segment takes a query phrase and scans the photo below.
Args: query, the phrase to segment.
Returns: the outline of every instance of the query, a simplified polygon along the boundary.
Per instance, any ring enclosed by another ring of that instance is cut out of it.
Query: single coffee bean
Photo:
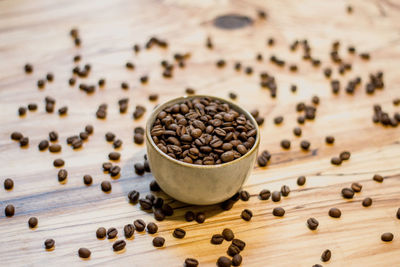
[[[37,104],[33,103],[29,103],[31,104],[28,104],[28,110],[31,111],[36,111],[38,107]]]
[[[8,204],[5,208],[5,216],[10,217],[14,216],[15,212],[15,209],[13,205],[12,204]]]
[[[91,125],[86,125],[85,128],[85,132],[89,134],[89,135],[93,133],[94,131],[94,127]]]
[[[27,137],[22,137],[19,141],[21,147],[24,147],[28,145],[29,143],[29,138]]]
[[[154,206],[153,215],[154,213],[154,218],[158,221],[163,221],[165,219],[165,215],[162,209],[160,208],[155,208]]]
[[[39,143],[38,148],[41,152],[42,151],[48,148],[49,146],[49,142],[47,140],[43,140]]]
[[[311,230],[316,230],[319,224],[319,222],[314,218],[309,218],[307,221],[308,228]]]
[[[78,253],[79,257],[84,258],[89,258],[91,254],[91,251],[89,249],[85,248],[80,248],[78,251]]]
[[[351,188],[354,192],[360,192],[362,189],[362,185],[359,183],[352,183]]]
[[[325,141],[327,144],[333,144],[335,140],[336,139],[332,136],[326,136]]]
[[[215,245],[221,244],[223,242],[224,238],[221,234],[214,234],[211,239],[211,243]]]
[[[383,182],[384,179],[383,176],[379,175],[380,174],[376,174],[373,176],[373,180],[377,182]]]
[[[241,251],[245,248],[246,244],[245,242],[239,239],[233,239],[232,242],[232,244],[239,248]]]
[[[126,245],[126,242],[123,240],[119,240],[115,242],[114,242],[113,246],[113,250],[116,251],[120,251],[124,249]]]
[[[134,164],[135,173],[139,175],[143,175],[145,172],[144,165],[141,163],[138,163]]]
[[[197,267],[199,264],[198,260],[197,260],[193,258],[186,258],[184,264],[185,267]]]
[[[301,141],[300,145],[301,149],[306,150],[308,150],[310,146],[310,142],[305,140],[304,140],[302,141]]]
[[[113,166],[110,171],[110,175],[114,177],[119,175],[119,174],[121,170],[122,169],[118,166]]]
[[[282,123],[284,119],[283,116],[278,116],[274,118],[274,123],[277,125]]]
[[[110,152],[108,156],[110,160],[112,160],[116,161],[120,159],[120,153],[116,152]]]
[[[291,144],[289,140],[285,139],[281,141],[281,147],[284,149],[289,149]]]
[[[248,192],[244,190],[243,190],[239,192],[240,198],[242,201],[248,201],[250,197],[250,196],[249,192]]]
[[[400,207],[397,211],[396,215],[397,219],[399,219],[400,221]]]
[[[155,237],[153,240],[153,246],[156,247],[162,247],[164,245],[165,241],[166,240],[162,237]]]
[[[241,214],[241,218],[246,221],[250,221],[252,217],[253,216],[252,211],[248,210],[249,209],[244,209]]]
[[[385,242],[391,242],[393,240],[394,236],[392,233],[388,232],[384,233],[381,235],[381,240]]]
[[[200,223],[204,223],[204,222],[206,218],[205,214],[202,212],[200,212],[196,214],[196,219],[195,217],[196,222]]]
[[[341,192],[343,197],[347,199],[352,199],[354,195],[354,191],[352,189],[348,188],[343,188]]]
[[[266,189],[262,189],[264,190],[261,190],[259,194],[259,198],[262,200],[268,200],[270,197],[271,196],[271,192],[268,190]]]
[[[101,184],[101,188],[103,192],[110,192],[112,188],[112,186],[110,182],[108,181],[103,181]]]
[[[232,262],[228,257],[222,256],[218,258],[217,262],[217,266],[220,267],[230,267],[232,264]]]
[[[299,176],[297,179],[297,183],[299,186],[303,186],[304,185],[306,181],[306,177],[304,176]]]
[[[151,210],[153,206],[153,204],[151,200],[144,198],[145,199],[141,198],[143,199],[139,199],[139,203],[142,209],[145,210]]]
[[[340,209],[336,208],[331,208],[329,211],[329,216],[335,218],[339,218],[341,217],[341,213]]]
[[[131,203],[136,203],[138,201],[140,194],[140,193],[135,190],[133,190],[128,193],[128,198]]]
[[[239,254],[241,251],[236,245],[232,244],[228,247],[227,253],[228,255],[233,257],[235,255]]]
[[[278,191],[273,191],[271,198],[273,202],[279,202],[281,199],[281,193]]]
[[[24,67],[25,72],[28,73],[32,73],[33,71],[33,66],[31,64],[27,63]]]
[[[58,139],[58,133],[54,131],[50,131],[52,132],[49,132],[49,140],[53,142],[57,141]]]
[[[181,239],[185,237],[186,233],[186,231],[180,228],[176,228],[173,233],[173,235],[176,239],[177,238]]]
[[[107,233],[106,229],[103,227],[99,227],[101,228],[98,228],[96,232],[96,236],[98,239],[102,239],[105,238],[105,237]]]
[[[302,131],[300,127],[295,127],[293,130],[293,134],[296,136],[301,136],[302,135]]]
[[[110,142],[114,141],[115,137],[115,134],[111,132],[107,132],[105,135],[106,141]]]
[[[35,217],[30,217],[28,221],[29,228],[34,228],[36,227],[38,223],[38,219]]]
[[[364,207],[368,207],[372,205],[372,199],[370,197],[366,197],[362,202],[362,204]]]
[[[133,224],[128,224],[124,226],[124,234],[126,238],[131,238],[133,236],[134,232],[135,229]]]
[[[290,194],[290,190],[289,186],[285,185],[284,184],[281,188],[281,192],[282,196],[286,197],[287,196]]]
[[[18,132],[13,132],[11,135],[11,139],[14,140],[18,141],[23,138],[23,137],[22,133]]]
[[[68,175],[68,172],[64,169],[60,169],[58,173],[58,181],[61,182],[65,181]]]
[[[18,110],[19,116],[24,116],[26,113],[26,108],[24,107],[20,107]]]
[[[194,212],[190,211],[187,211],[184,216],[186,221],[189,222],[193,221],[195,219],[195,215]]]
[[[350,159],[351,154],[350,153],[349,151],[344,151],[340,153],[340,158],[343,162],[343,160],[347,160]]]
[[[226,241],[230,241],[234,239],[234,234],[232,230],[228,228],[226,228],[222,231],[222,235]]]
[[[324,251],[321,256],[321,260],[322,262],[326,262],[330,260],[331,256],[331,251],[328,249]]]
[[[165,214],[165,216],[172,216],[174,212],[173,208],[168,204],[164,204],[161,209],[162,209],[163,214]]]
[[[51,144],[49,147],[49,151],[53,153],[57,153],[61,151],[62,149],[61,145],[57,144]]]
[[[49,250],[53,248],[54,248],[55,244],[55,241],[52,239],[46,239],[44,243],[46,249]]]
[[[84,174],[83,179],[84,184],[88,186],[92,184],[93,179],[91,175],[85,175]]]
[[[144,136],[145,135],[141,134],[138,133],[134,135],[134,143],[137,144],[143,144],[144,142]]]
[[[106,162],[102,164],[103,170],[106,172],[110,171],[113,166],[112,167],[112,163],[108,162]]]
[[[239,254],[237,254],[233,256],[232,261],[232,266],[240,266],[242,262],[242,256]]]
[[[341,165],[342,161],[343,160],[339,157],[332,157],[331,160],[331,164],[336,165]]]
[[[285,211],[284,209],[280,207],[277,207],[273,209],[273,215],[276,216],[280,217],[284,216],[285,212]]]
[[[159,192],[161,189],[158,184],[154,179],[150,184],[150,190],[155,192]]]
[[[116,237],[118,233],[117,229],[113,227],[111,229],[110,227],[107,231],[107,237],[108,239],[112,239]]]
[[[64,166],[65,163],[64,160],[60,159],[55,159],[53,163],[54,166],[56,167],[60,167]]]
[[[139,232],[143,232],[144,231],[146,227],[146,223],[141,219],[138,219],[134,221],[135,230]]]
[[[13,188],[14,184],[13,180],[9,178],[8,178],[4,180],[4,186],[5,190],[11,190]]]

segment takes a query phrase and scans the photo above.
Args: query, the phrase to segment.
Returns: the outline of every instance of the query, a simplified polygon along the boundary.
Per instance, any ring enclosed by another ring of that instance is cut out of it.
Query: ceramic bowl
[[[201,95],[182,97],[171,100],[156,107],[152,112],[146,124],[146,140],[147,154],[151,170],[157,182],[163,191],[175,199],[186,203],[198,205],[208,205],[223,202],[238,192],[252,171],[257,155],[260,138],[259,130],[256,122],[249,112],[229,101],[217,97]],[[197,97],[206,97],[224,102],[229,104],[231,108],[245,115],[254,125],[257,132],[255,143],[251,149],[243,156],[230,162],[216,165],[198,165],[186,163],[175,159],[162,152],[156,145],[152,139],[150,132],[153,124],[158,114],[165,108],[177,103]]]

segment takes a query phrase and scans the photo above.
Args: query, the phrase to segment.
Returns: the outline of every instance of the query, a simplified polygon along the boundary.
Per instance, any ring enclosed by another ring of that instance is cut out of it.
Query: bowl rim
[[[187,167],[202,169],[211,169],[224,167],[233,164],[237,163],[242,160],[252,155],[257,149],[259,145],[260,141],[260,133],[258,125],[256,121],[252,115],[248,111],[236,104],[226,99],[214,96],[206,95],[186,95],[169,100],[157,106],[152,111],[146,123],[146,137],[147,141],[146,144],[148,143],[160,154],[166,159],[173,163]],[[151,137],[150,130],[159,112],[165,108],[176,103],[182,102],[189,99],[193,99],[195,98],[209,98],[221,101],[226,103],[230,105],[234,110],[238,111],[246,116],[252,122],[255,127],[256,131],[256,139],[254,144],[250,150],[244,155],[239,158],[229,162],[220,164],[210,165],[202,165],[187,163],[173,158],[169,156],[159,149]]]

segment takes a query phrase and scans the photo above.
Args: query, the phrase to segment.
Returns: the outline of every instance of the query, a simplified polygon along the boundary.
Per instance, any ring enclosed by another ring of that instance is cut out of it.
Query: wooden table
[[[391,103],[393,99],[400,96],[400,2],[393,0],[359,1],[255,1],[184,1],[180,0],[140,1],[2,0],[0,4],[0,143],[1,181],[8,177],[15,181],[14,190],[0,192],[1,209],[12,203],[16,209],[15,216],[8,218],[1,211],[0,226],[0,256],[2,265],[59,265],[182,266],[186,257],[194,257],[204,266],[214,266],[219,256],[226,255],[228,241],[218,246],[210,244],[211,236],[229,226],[247,245],[242,253],[244,266],[310,266],[320,262],[320,255],[326,249],[332,250],[332,257],[326,266],[394,266],[400,263],[400,222],[395,215],[400,205],[400,128],[383,127],[372,122],[373,104],[381,104],[390,115],[400,110]],[[128,202],[127,193],[134,189],[145,195],[149,192],[149,183],[153,178],[151,174],[140,176],[135,174],[132,164],[143,161],[145,146],[133,144],[133,127],[145,125],[146,118],[155,104],[148,101],[149,93],[159,93],[159,103],[184,94],[185,87],[192,87],[200,94],[208,94],[227,98],[230,91],[238,94],[237,103],[250,110],[257,108],[265,119],[260,147],[273,153],[271,162],[267,168],[256,167],[244,188],[252,195],[248,202],[240,201],[229,211],[222,211],[219,206],[195,207],[180,203],[163,196],[175,209],[174,215],[161,222],[156,236],[165,236],[166,246],[160,249],[152,247],[152,235],[136,232],[122,253],[113,253],[111,240],[98,240],[94,234],[98,227],[116,227],[123,239],[123,226],[140,217],[147,222],[154,221],[153,215]],[[82,54],[82,64],[91,63],[92,71],[86,82],[95,83],[102,77],[106,78],[106,86],[90,96],[67,83],[74,65],[72,59],[75,54]],[[340,76],[335,68],[332,76],[343,82],[340,95],[332,95],[329,81],[323,75],[322,68],[333,65],[328,56],[334,40],[341,40],[340,53],[346,61],[353,63],[353,70]],[[121,178],[112,180],[100,167],[113,148],[103,137],[108,130],[114,132],[124,143],[121,149]],[[315,121],[304,124],[302,137],[294,137],[291,130],[297,125],[295,107],[300,100],[309,103],[313,94],[321,98]],[[218,29],[212,24],[215,17],[230,13],[242,14],[255,20],[251,26],[235,30]],[[186,68],[176,68],[173,79],[163,79],[160,62],[163,58],[172,61],[175,52],[191,52]],[[289,46],[295,39],[308,39],[314,55],[323,61],[318,69],[302,60],[300,52],[290,52]],[[37,148],[39,141],[46,138],[52,129],[60,134],[61,153],[40,152]],[[95,131],[77,152],[65,143],[66,137],[82,132],[86,124],[93,124]],[[291,194],[277,203],[259,200],[257,196],[261,189],[278,190],[285,184],[291,188]],[[380,70],[384,72],[385,89],[370,96],[364,90],[369,74]],[[275,75],[278,87],[278,98],[271,99],[267,90],[261,89],[258,76],[262,70]],[[142,46],[152,35],[168,41],[168,49],[154,48],[134,54],[132,47],[136,42]],[[70,108],[66,117],[44,112],[44,96],[56,98],[56,109],[66,104]],[[51,165],[55,158],[64,158],[69,175],[66,184],[60,184],[57,179],[58,170]],[[364,188],[351,200],[344,200],[340,194],[341,188],[350,186],[352,182],[360,182]],[[272,65],[268,59],[273,54],[299,66],[297,73]],[[203,224],[185,222],[182,215],[189,210],[206,212],[207,218]],[[343,91],[345,83],[359,75],[364,82],[352,97]],[[22,150],[17,142],[10,140],[10,133],[16,130],[31,138],[29,147]],[[351,151],[351,159],[338,167],[330,164],[330,158],[344,150]],[[347,53],[348,45],[355,45],[357,52],[371,52],[371,61],[364,61]],[[19,117],[16,110],[32,102],[39,105],[38,111]],[[82,40],[81,48],[75,47],[69,34],[71,27],[78,27]],[[136,121],[131,118],[136,104],[146,105],[146,117]],[[45,77],[47,72],[53,72],[56,78],[41,90],[36,87],[37,80]],[[108,103],[107,120],[97,120],[95,113],[100,103]],[[119,114],[117,101],[125,96],[130,98],[128,114]],[[254,68],[254,75],[233,71],[235,61]],[[81,260],[76,253],[80,247],[88,247],[93,253],[89,260]],[[310,231],[305,224],[309,217],[316,217],[320,224],[317,231]],[[177,226],[186,229],[187,235],[182,241],[173,237],[172,232]],[[54,251],[45,251],[43,244],[45,238],[53,238],[57,244]],[[342,209],[342,217],[336,220],[327,215],[331,206]],[[106,194],[100,190],[100,183],[105,180],[112,181],[112,193]],[[242,221],[240,214],[247,207],[255,214],[250,222]],[[385,232],[392,232],[396,238],[390,243],[381,242],[380,235]],[[283,218],[274,217],[271,212],[277,206],[285,207],[286,213]],[[32,215],[39,219],[39,226],[33,230],[28,228],[27,221]],[[300,140],[308,140],[312,143],[310,152],[300,151]],[[85,186],[81,180],[86,173],[94,177],[93,186]],[[279,147],[284,137],[292,141],[292,148],[286,151]],[[35,72],[26,76],[22,67],[28,62],[33,64]],[[366,209],[360,203],[367,195],[373,199],[373,205]],[[337,141],[331,147],[325,144],[325,135],[334,135]],[[385,181],[379,184],[371,179],[375,172],[384,175]],[[306,186],[298,187],[295,180],[301,175],[307,176]],[[215,47],[212,51],[205,47],[206,36],[211,36]],[[256,18],[259,8],[269,13],[266,21]],[[217,69],[214,63],[223,57],[227,62],[226,68]],[[280,127],[273,124],[273,117],[284,115],[284,122]],[[138,79],[143,75],[149,75],[149,83],[143,86]],[[132,71],[125,68],[126,61],[132,61],[137,67]],[[265,42],[270,36],[276,40],[275,46],[268,47]],[[128,82],[131,88],[126,91],[119,89],[122,81]],[[349,3],[355,8],[352,14],[347,14],[346,8]],[[290,84],[298,85],[297,93],[290,93]],[[265,59],[260,63],[255,60],[258,51]]]

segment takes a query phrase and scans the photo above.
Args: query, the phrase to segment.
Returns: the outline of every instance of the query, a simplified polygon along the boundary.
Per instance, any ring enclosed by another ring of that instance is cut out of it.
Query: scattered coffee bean
[[[80,248],[78,251],[78,253],[79,257],[84,258],[89,258],[91,254],[91,251],[89,249],[85,248]]]
[[[329,211],[329,216],[335,218],[339,218],[341,217],[341,213],[340,209],[336,208],[331,208]]]
[[[164,245],[165,241],[166,240],[162,237],[155,237],[153,240],[153,246],[156,247],[162,247]]]
[[[250,197],[250,196],[249,192],[248,192],[244,190],[243,190],[239,192],[240,198],[242,201],[248,201]]]
[[[152,201],[148,199],[144,198],[140,199],[139,198],[139,203],[141,207],[141,209],[146,210],[151,210],[153,206]]]
[[[96,232],[96,236],[98,239],[102,239],[105,238],[105,237],[107,233],[106,229],[103,227],[99,227],[101,228],[98,228]]]
[[[331,160],[331,164],[336,165],[341,165],[342,161],[340,157],[332,157]]]
[[[222,231],[222,235],[223,237],[226,241],[230,241],[234,239],[234,234],[232,230],[228,228],[226,228]]]
[[[349,153],[351,152],[345,151],[344,151],[340,153],[340,158],[342,161],[350,159],[351,154]]]
[[[326,262],[330,260],[331,256],[331,251],[328,249],[324,251],[321,256],[321,260],[322,262]]]
[[[343,197],[347,199],[352,199],[354,195],[354,191],[352,189],[348,188],[343,188],[341,192]]]
[[[38,223],[38,219],[35,217],[30,217],[28,221],[28,224],[30,228],[34,228],[36,227]]]
[[[399,219],[400,221],[400,207],[397,211],[396,215],[397,219]]]
[[[280,142],[282,143],[280,143],[282,148],[285,149],[289,149],[291,144],[289,140],[285,139]]]
[[[29,143],[29,138],[27,137],[22,137],[19,141],[21,147],[24,147],[28,145]]]
[[[277,125],[282,123],[284,119],[283,116],[278,116],[274,118],[274,123]]]
[[[301,141],[300,145],[301,149],[305,150],[309,150],[310,144],[310,142],[305,140],[304,140],[302,141]]]
[[[56,159],[53,161],[53,165],[56,167],[60,167],[64,166],[65,163],[64,160],[60,159]]]
[[[103,181],[101,184],[101,188],[103,192],[110,192],[112,188],[112,186],[110,182],[108,181]]]
[[[113,167],[111,163],[107,162],[106,162],[102,164],[103,170],[106,172],[110,171],[112,167]]]
[[[186,221],[188,222],[192,222],[191,221],[195,220],[195,216],[194,212],[190,211],[187,211],[184,216]]]
[[[185,267],[197,267],[199,264],[198,260],[197,260],[193,258],[186,258],[184,264]]]
[[[111,132],[107,132],[105,135],[106,141],[110,142],[114,141],[115,137],[115,134]]]
[[[354,192],[360,192],[362,189],[362,185],[360,183],[354,182],[356,183],[352,183],[351,188]]]
[[[297,179],[297,183],[299,186],[303,186],[304,185],[306,181],[306,177],[304,176],[299,176]]]
[[[246,244],[245,242],[239,239],[233,239],[232,242],[232,244],[239,248],[241,251],[245,248]]]
[[[333,144],[335,140],[336,139],[332,136],[326,136],[325,140],[327,144]]]
[[[44,243],[46,249],[49,250],[53,248],[54,248],[55,244],[55,241],[52,239],[46,239]]]
[[[133,190],[129,192],[128,195],[128,199],[129,199],[131,203],[136,203],[138,200],[140,195],[139,192],[135,191],[137,190]]]
[[[38,107],[37,104],[33,103],[29,103],[31,104],[28,104],[28,110],[31,111],[36,111]]]
[[[14,184],[13,180],[9,178],[6,178],[4,181],[4,186],[5,190],[11,190],[13,188]]]
[[[26,65],[25,63],[24,70],[26,73],[32,73],[33,71],[33,65],[32,65],[28,63]]]
[[[278,191],[273,191],[271,198],[273,202],[279,202],[281,199],[281,193]]]
[[[49,140],[53,142],[57,141],[58,139],[58,133],[54,131],[51,131],[49,134]]]
[[[381,240],[385,242],[391,242],[393,240],[394,236],[392,233],[388,232],[384,233],[381,235]]]
[[[108,239],[112,239],[116,237],[118,233],[117,229],[113,227],[111,229],[110,227],[107,231],[107,237]]]
[[[116,161],[120,159],[120,153],[116,152],[110,152],[108,156],[110,160],[112,160]]]
[[[134,221],[135,230],[139,232],[143,232],[144,231],[146,227],[146,223],[141,219],[138,219]]]
[[[221,244],[223,242],[224,238],[221,234],[214,234],[211,239],[211,243],[215,245]]]
[[[373,180],[377,182],[383,182],[384,179],[383,176],[379,175],[380,174],[376,174],[373,176]]]
[[[61,151],[62,149],[61,145],[57,144],[51,144],[49,147],[49,151],[53,153],[57,153]]]
[[[22,139],[23,137],[22,133],[18,132],[13,132],[11,135],[11,139],[14,140],[18,141]]]
[[[270,190],[264,189],[262,190],[261,190],[259,194],[259,198],[262,200],[268,200],[270,198],[271,194]]]
[[[307,221],[308,228],[311,230],[316,230],[319,224],[319,222],[314,218],[309,218]]]
[[[42,151],[48,148],[49,146],[49,142],[47,140],[43,140],[39,143],[38,148],[41,152]]]
[[[204,223],[204,222],[206,218],[205,214],[203,212],[199,212],[197,213],[195,218],[196,222],[200,223]]]
[[[84,184],[88,186],[92,184],[93,179],[91,175],[85,175],[84,174],[83,179]]]
[[[237,254],[233,256],[232,261],[232,266],[240,266],[242,262],[242,256],[239,254]]]
[[[265,167],[267,165],[271,158],[271,154],[267,151],[265,150],[258,156],[257,161],[259,166],[261,167]]]
[[[252,211],[248,210],[249,209],[244,209],[241,214],[241,218],[246,221],[250,221],[253,215]]]
[[[366,197],[362,202],[362,204],[364,207],[368,207],[372,205],[372,199],[370,197]]]
[[[8,204],[5,208],[5,216],[10,217],[14,216],[15,212],[15,208],[12,204]]]
[[[124,234],[126,238],[131,238],[133,236],[134,232],[135,229],[133,224],[128,224],[124,226]]]
[[[164,204],[161,209],[164,215],[167,216],[172,216],[174,212],[173,208],[168,204]]]
[[[232,265],[232,261],[227,257],[226,256],[222,256],[218,258],[217,262],[217,266],[220,267],[230,267]]]
[[[58,173],[58,181],[61,182],[65,181],[68,175],[68,172],[64,169],[60,169]]]
[[[138,163],[134,164],[135,173],[139,175],[143,175],[145,172],[144,165],[141,163]]]
[[[126,242],[123,240],[116,240],[118,241],[114,242],[113,246],[113,250],[116,251],[120,251],[124,249],[126,245]]]
[[[181,239],[185,237],[186,233],[186,231],[180,228],[176,228],[173,233],[173,236],[176,238]]]
[[[302,135],[302,131],[300,127],[295,127],[293,130],[293,134],[296,136],[301,136]]]
[[[290,194],[290,190],[289,186],[285,185],[284,184],[281,188],[281,195],[285,197],[289,195]]]
[[[232,257],[235,255],[239,254],[241,250],[236,246],[236,245],[232,244],[228,247],[227,254]]]
[[[273,215],[279,217],[280,217],[284,216],[285,212],[285,211],[284,209],[280,207],[277,207],[273,209]]]

